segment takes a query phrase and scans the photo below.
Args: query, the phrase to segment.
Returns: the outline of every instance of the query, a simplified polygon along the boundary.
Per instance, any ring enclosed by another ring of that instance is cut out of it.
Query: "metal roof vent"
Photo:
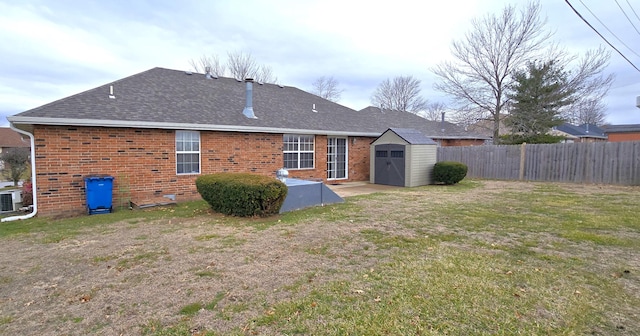
[[[190,71],[185,71],[185,74],[187,75],[191,75],[194,74]]]
[[[113,85],[110,85],[109,96],[110,99],[114,99],[116,98],[114,94],[114,90]]]
[[[211,67],[205,67],[205,75],[206,79],[218,79],[218,76],[211,73]],[[187,74],[191,74],[190,72]]]
[[[312,104],[312,112],[317,113],[318,111],[316,109],[316,104]]]
[[[252,104],[253,81],[253,79],[251,78],[247,78],[245,79],[246,83],[246,103],[243,112],[244,116],[251,119],[257,119],[257,116],[255,116]]]

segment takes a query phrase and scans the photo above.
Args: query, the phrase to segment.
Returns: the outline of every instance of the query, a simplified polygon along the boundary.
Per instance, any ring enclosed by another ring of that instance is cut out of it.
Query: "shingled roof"
[[[271,84],[253,83],[253,109],[258,119],[251,119],[244,116],[242,112],[245,106],[246,83],[230,78],[208,78],[203,74],[160,68],[154,68],[54,102],[12,116],[7,119],[17,125],[45,124],[54,125],[122,127],[213,130],[255,132],[378,136],[390,127],[417,128],[430,137],[438,132],[447,135],[439,138],[458,138],[467,136],[446,122],[446,130],[442,133],[440,123],[432,122],[410,113],[394,111],[383,111],[372,107],[356,111],[294,87]]]
[[[603,130],[596,125],[590,124],[583,124],[578,126],[567,123],[561,124],[563,125],[556,126],[556,129],[579,138],[596,138],[605,139],[607,138]]]
[[[475,132],[466,131],[463,127],[457,125],[446,121],[445,122],[428,120],[412,113],[404,112],[396,110],[383,109],[376,107],[370,106],[359,111],[363,119],[372,119],[371,122],[377,123],[378,129],[383,128],[382,132],[389,128],[395,128],[414,129],[418,130],[428,138],[437,139],[491,139],[488,137]]]
[[[389,131],[393,132],[408,143],[415,145],[437,145],[437,143],[431,139],[427,137],[421,132],[417,130],[413,129],[401,128],[389,128],[388,132]]]
[[[6,127],[0,127],[0,148],[21,148],[30,147],[30,141],[23,139],[21,135],[17,132],[10,128]]]

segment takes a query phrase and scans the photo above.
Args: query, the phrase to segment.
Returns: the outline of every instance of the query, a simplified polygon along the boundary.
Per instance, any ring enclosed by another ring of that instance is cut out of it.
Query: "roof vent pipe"
[[[212,69],[208,66],[206,67],[205,68],[205,78],[208,79],[212,79],[211,70]]]
[[[441,128],[442,126],[441,130],[443,134],[445,131],[445,113],[444,110],[441,114]]]
[[[257,119],[257,117],[255,116],[252,104],[253,80],[252,78],[247,78],[245,79],[246,85],[246,103],[243,112],[244,116],[251,119]]]

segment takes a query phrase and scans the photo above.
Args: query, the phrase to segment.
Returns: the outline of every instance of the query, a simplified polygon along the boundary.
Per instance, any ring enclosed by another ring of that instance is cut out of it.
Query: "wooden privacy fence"
[[[465,163],[469,168],[467,176],[477,178],[516,180],[547,181],[631,185],[640,185],[640,142],[598,142],[594,143],[548,144],[498,145],[455,147],[438,147],[437,161],[457,161]]]

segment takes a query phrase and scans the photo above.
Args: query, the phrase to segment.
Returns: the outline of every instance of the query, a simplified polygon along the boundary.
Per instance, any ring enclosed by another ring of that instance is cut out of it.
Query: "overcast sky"
[[[6,117],[154,67],[190,70],[189,60],[204,55],[217,54],[223,58],[228,51],[250,52],[256,60],[271,67],[279,83],[309,90],[313,81],[320,76],[334,76],[345,90],[339,103],[358,110],[370,105],[371,94],[382,80],[401,75],[412,75],[422,81],[423,95],[431,101],[447,102],[449,98],[431,88],[436,79],[429,69],[450,57],[451,42],[462,37],[469,29],[471,18],[498,12],[508,3],[525,3],[519,0],[373,1],[316,0],[267,1],[175,0],[49,1],[0,1],[0,126],[8,125]],[[574,7],[640,69],[640,3],[636,0],[570,0]],[[640,96],[640,73],[607,45],[612,55],[608,71],[615,74],[616,79],[607,99],[608,111],[607,122],[615,124],[640,123],[640,110],[636,106],[636,96]],[[562,0],[541,0],[542,12],[548,19],[548,27],[555,31],[555,41],[573,52],[580,52],[606,45],[604,41],[573,13],[569,6]],[[617,37],[613,36],[597,19],[603,22]],[[633,49],[626,48],[617,38]]]

